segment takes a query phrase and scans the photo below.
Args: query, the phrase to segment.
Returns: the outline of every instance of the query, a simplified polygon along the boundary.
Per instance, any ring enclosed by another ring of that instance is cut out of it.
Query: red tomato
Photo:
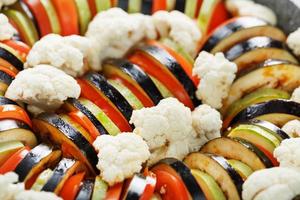
[[[156,179],[156,175],[154,173],[150,172],[148,172],[146,178],[146,180],[147,184],[142,196],[141,196],[139,200],[150,200],[154,193],[156,185],[157,180]]]
[[[161,10],[166,10],[167,8],[167,0],[153,0],[152,9],[152,13],[156,13],[154,12]]]
[[[79,35],[79,26],[77,9],[76,5],[74,1],[75,0],[52,0],[52,2],[57,12],[62,30],[61,34],[64,36],[75,34],[75,35]]]
[[[19,120],[25,123],[29,126],[32,127],[32,124],[30,119],[28,115],[24,110],[24,109],[16,105],[4,105],[0,106],[0,119],[12,119]]]
[[[163,85],[171,91],[174,96],[186,106],[192,109],[194,108],[193,102],[191,100],[189,96],[182,85],[181,84],[170,71],[164,67],[161,66],[155,62],[150,59],[146,56],[139,52],[136,52],[129,56],[128,60],[142,68],[145,72],[153,76],[159,80]]]
[[[164,170],[160,170],[159,167],[155,167],[152,171],[156,176],[157,177],[157,181],[155,189],[156,192],[160,194],[163,200],[175,200],[173,199],[180,200],[186,200],[190,199],[189,195],[185,186],[182,180],[178,176],[174,176],[174,175]]]
[[[199,14],[203,0],[198,0],[197,2],[195,16],[193,17],[197,18]]]
[[[106,194],[105,200],[119,200],[121,196],[123,185],[123,181],[122,183],[118,183],[113,186],[109,188]]]
[[[16,75],[16,73],[8,68],[0,66],[0,71],[2,71],[13,77],[17,76]]]
[[[195,76],[192,75],[193,65],[186,60],[185,58],[175,51],[167,46],[158,42],[154,40],[150,40],[148,43],[164,49],[165,50],[178,62],[189,77],[194,83],[196,87],[197,87],[199,83],[199,79]]]
[[[214,12],[211,19],[210,24],[208,28],[208,33],[212,32],[216,28],[221,24],[227,20],[229,19],[229,15],[225,5],[225,3],[224,1],[220,1],[216,6],[214,10]]]
[[[91,12],[92,16],[95,16],[97,13],[96,3],[95,0],[88,0],[89,7]]]
[[[85,174],[85,172],[82,172],[75,175],[74,175],[67,180],[63,186],[61,191],[60,192],[59,196],[63,198],[65,200],[73,200],[77,197],[76,196],[80,189],[81,183],[83,181]]]
[[[85,129],[86,129],[92,138],[93,142],[99,135],[100,137],[100,134],[96,127],[94,125],[89,119],[88,117],[84,115],[81,111],[73,111],[75,112],[71,112],[68,114],[70,118],[71,118],[79,124]]]
[[[44,36],[50,33],[52,33],[52,29],[50,21],[47,13],[44,7],[40,1],[41,0],[23,0],[24,3],[29,7],[36,19],[38,24],[41,35],[42,36]]]
[[[115,124],[120,130],[122,132],[130,132],[132,129],[129,124],[128,122],[122,114],[113,104],[110,100],[105,97],[102,93],[87,82],[86,80],[78,79],[77,81],[79,84],[81,88],[81,96],[90,100],[91,101],[104,111],[104,112]]]
[[[268,151],[268,150],[263,147],[259,145],[255,145],[258,149],[262,151],[271,161],[273,163],[274,167],[279,166],[279,162],[277,160],[273,155],[274,154]]]
[[[0,165],[0,174],[4,174],[11,171],[14,171],[17,166],[29,152],[30,150],[30,148],[28,147],[23,147],[12,155],[1,167]]]

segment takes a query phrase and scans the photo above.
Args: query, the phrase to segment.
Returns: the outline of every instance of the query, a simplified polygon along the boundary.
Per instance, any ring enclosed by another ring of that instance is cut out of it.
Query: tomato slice
[[[31,10],[37,21],[41,35],[41,37],[53,32],[52,31],[51,24],[47,13],[40,0],[23,0],[23,1],[29,8]]]
[[[258,149],[262,151],[270,160],[273,164],[275,166],[273,167],[279,166],[279,162],[277,160],[273,155],[273,154],[263,147],[259,145],[255,145]]]
[[[229,14],[227,10],[225,5],[225,1],[220,1],[216,6],[214,10],[213,16],[208,29],[208,33],[212,32],[216,28],[221,24],[227,20],[229,19]]]
[[[155,13],[156,11],[163,10],[167,10],[167,0],[153,0],[152,9],[152,13]]]
[[[116,7],[118,4],[118,0],[110,0],[111,6],[112,7]]]
[[[24,109],[18,106],[14,105],[4,105],[0,106],[0,119],[12,119],[19,120],[25,123],[31,127],[32,127],[32,123],[28,115],[24,110]]]
[[[85,174],[85,172],[82,172],[75,175],[74,175],[67,180],[64,185],[61,191],[60,192],[59,196],[63,198],[61,199],[68,200],[73,200],[77,197],[76,196],[80,189],[81,183],[83,181]]]
[[[202,4],[203,0],[198,0],[197,2],[195,16],[193,17],[197,18],[199,14]]]
[[[129,56],[128,60],[142,68],[145,72],[156,78],[162,83],[163,83],[165,87],[169,89],[176,98],[188,107],[192,109],[194,108],[193,102],[191,100],[189,96],[181,84],[174,76],[171,72],[168,71],[150,59],[143,55],[143,53],[137,51],[133,53],[133,54]]]
[[[61,34],[64,36],[75,34],[75,35],[79,35],[79,28],[78,15],[76,5],[74,1],[72,0],[52,0],[52,2],[57,12],[62,30]]]
[[[123,185],[123,181],[122,183],[118,183],[113,186],[109,188],[106,194],[105,200],[119,200],[121,196]]]
[[[95,0],[88,0],[89,7],[91,12],[92,16],[95,16],[97,13],[96,3]]]
[[[182,180],[178,177],[164,170],[160,170],[158,167],[152,170],[152,172],[156,175],[157,179],[156,188],[155,186],[155,191],[160,194],[163,200],[175,200],[173,199],[181,200],[185,200],[190,199],[189,195],[185,186]]]
[[[77,110],[79,111],[74,111],[69,113],[68,116],[78,123],[84,128],[86,129],[92,138],[93,142],[100,134],[99,131],[97,129],[89,119],[88,117],[84,115],[81,111]]]
[[[0,165],[0,174],[4,174],[11,171],[14,171],[18,164],[22,161],[25,156],[29,153],[30,149],[29,147],[24,147],[22,148],[16,152],[8,159],[6,161],[1,167]]]
[[[140,92],[139,89],[136,88],[133,84],[121,77],[119,77],[115,75],[110,77],[112,78],[111,79],[119,81],[129,89],[141,102],[145,107],[150,107],[154,106],[154,104],[152,100],[147,96]]]
[[[104,112],[114,123],[119,128],[121,132],[130,132],[132,129],[129,124],[128,122],[119,110],[111,103],[109,99],[108,99],[99,91],[91,85],[85,80],[78,79],[77,81],[79,84],[81,88],[81,96],[88,99],[94,103],[100,108],[104,111]]]
[[[25,60],[26,62],[26,58],[29,53],[30,49],[30,47],[26,44],[20,41],[12,40],[5,40],[0,42],[12,48],[17,51],[20,56],[24,62]]]
[[[141,196],[139,200],[150,200],[154,193],[156,185],[157,180],[156,179],[156,175],[153,173],[149,171],[150,172],[147,172],[146,180],[147,184],[142,196]]]
[[[0,65],[0,71],[2,71],[13,77],[15,77],[17,73],[16,73],[8,68],[4,67]]]
[[[199,83],[200,80],[195,76],[192,75],[193,65],[187,61],[184,57],[169,47],[165,45],[154,40],[151,40],[147,42],[150,44],[161,48],[163,48],[165,50],[181,65],[183,69],[189,77],[194,83],[195,86],[197,87]]]

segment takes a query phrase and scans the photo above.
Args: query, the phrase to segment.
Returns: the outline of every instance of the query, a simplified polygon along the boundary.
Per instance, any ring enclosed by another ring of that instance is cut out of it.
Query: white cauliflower
[[[95,70],[101,70],[101,65],[102,61],[108,58],[120,58],[124,56],[129,49],[144,39],[155,39],[157,36],[153,23],[150,16],[139,14],[128,14],[120,8],[113,8],[106,11],[99,13],[92,21],[89,25],[86,35],[92,42],[93,46],[93,50],[89,62],[91,67]]]
[[[220,113],[216,110],[210,107],[209,105],[204,104],[199,106],[192,112],[192,123],[195,130],[200,137],[203,138],[203,144],[210,140],[215,139],[213,138],[221,137],[220,132],[220,131],[222,127],[222,122]]]
[[[299,87],[295,89],[291,97],[291,100],[296,102],[299,103],[300,103],[300,87]]]
[[[34,68],[25,69],[18,74],[8,88],[5,94],[6,97],[10,99],[28,104],[30,108],[37,108],[33,110],[53,112],[62,105],[63,101],[70,97],[78,98],[80,94],[80,87],[74,78],[68,75],[62,71],[54,67],[47,65],[39,65]]]
[[[154,13],[152,17],[156,28],[161,38],[167,37],[179,44],[183,48],[192,56],[195,57],[197,52],[197,45],[200,40],[202,36],[201,32],[196,23],[190,18],[184,14],[178,11],[173,11],[169,12],[165,11],[159,11]]]
[[[100,174],[103,180],[109,183],[109,185],[113,185],[118,182],[121,182],[127,178],[132,177],[136,173],[140,172],[142,168],[142,164],[149,158],[150,154],[149,149],[145,141],[139,136],[133,133],[121,133],[116,136],[104,135],[101,136],[96,139],[93,145],[94,145],[95,149],[99,151],[98,157],[99,159],[97,166],[101,173]]]
[[[281,142],[280,146],[277,147],[274,151],[274,156],[278,161],[280,163],[280,167],[296,167],[300,168],[300,158],[300,138],[293,138],[289,139],[286,139]]]
[[[135,125],[134,133],[142,136],[147,143],[151,152],[151,156],[148,164],[153,164],[159,160],[168,157],[173,157],[181,160],[190,152],[199,150],[203,143],[201,139],[194,130],[192,124],[192,115],[190,109],[186,107],[175,98],[168,98],[160,101],[157,106],[149,108],[144,108],[133,112],[130,122]]]
[[[244,183],[243,186],[243,190],[242,194],[243,200],[264,200],[268,199],[285,200],[289,200],[296,196],[300,194],[300,175],[299,171],[298,171],[293,168],[277,167],[273,167],[275,168],[270,168],[257,171],[250,175]]]
[[[31,190],[28,190],[24,191],[15,196],[15,200],[42,200],[61,200],[63,199],[59,197],[55,194],[51,192],[45,192],[41,191],[41,192]]]
[[[297,30],[289,34],[288,38],[287,39],[287,46],[288,44],[289,48],[291,48],[295,55],[300,56],[300,26]]]
[[[298,120],[294,120],[287,122],[282,128],[282,130],[288,134],[289,136],[293,138],[294,137],[300,137],[300,121]]]
[[[55,34],[49,34],[41,39],[40,41],[36,42],[29,53],[27,57],[27,61],[25,64],[25,68],[35,67],[40,64],[48,64],[60,69],[64,71],[68,74],[74,77],[80,76],[84,74],[88,69],[87,60],[89,56],[91,49],[91,43],[87,38],[75,35],[62,37],[62,36]]]
[[[227,0],[226,2],[226,6],[230,13],[234,16],[251,16],[263,19],[264,20],[272,25],[276,25],[277,23],[277,18],[274,12],[269,8],[263,5],[256,3],[251,0]]]
[[[229,61],[224,57],[223,53],[216,53],[216,55],[213,55],[202,50],[197,58],[194,65],[193,71],[193,75],[197,76],[202,80],[198,86],[196,93],[197,98],[201,99],[203,103],[207,104],[214,108],[218,109],[222,107],[222,102],[228,95],[231,86],[235,78],[235,75],[237,71],[237,65],[234,63]]]
[[[13,4],[18,1],[16,0],[0,0],[0,11],[3,6],[8,6]]]
[[[0,13],[0,41],[5,40],[11,39],[16,32],[17,34],[17,32],[14,27],[10,24],[8,19],[5,15]],[[1,7],[1,3],[0,4],[0,9]],[[1,0],[0,1],[1,2]]]

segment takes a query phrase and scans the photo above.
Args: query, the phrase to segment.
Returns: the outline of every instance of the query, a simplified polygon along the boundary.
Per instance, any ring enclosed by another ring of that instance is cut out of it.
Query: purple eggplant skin
[[[118,67],[121,71],[129,76],[138,83],[138,84],[145,92],[151,99],[156,106],[163,98],[162,94],[160,92],[150,77],[138,66],[126,60],[122,59],[112,59],[114,60],[109,60],[106,62],[110,65]]]
[[[216,29],[216,30],[205,43],[202,49],[203,50],[209,52],[223,39],[238,31],[242,29],[258,26],[264,26],[268,23],[258,18],[253,17],[249,17],[245,16],[247,17],[240,17],[235,20],[234,21],[227,24]]]
[[[263,115],[275,113],[278,114],[285,114],[292,115],[298,117],[300,117],[300,104],[296,102],[288,100],[272,100],[270,101],[261,103],[249,106],[236,115],[232,121],[231,124],[236,124],[240,122],[247,121]]]
[[[13,54],[4,48],[0,47],[0,58],[1,58],[5,60],[13,66],[18,70],[20,71],[23,70],[23,62],[20,60]]]
[[[244,182],[242,178],[239,174],[228,162],[224,157],[215,155],[210,155],[210,157],[214,160],[226,170],[229,176],[230,176],[234,183],[240,196],[241,196],[242,192],[242,186]]]
[[[264,164],[266,168],[270,168],[274,167],[274,166],[271,160],[259,149],[253,144],[243,139],[239,138],[234,138],[233,140],[237,141],[244,146],[256,154]]]
[[[0,106],[9,105],[19,105],[15,102],[14,101],[2,96],[0,96]]]
[[[88,180],[83,181],[82,185],[79,192],[76,197],[75,200],[90,200],[92,196],[93,192],[94,185],[94,181],[92,180],[86,179]]]
[[[0,81],[1,81],[7,84],[8,85],[12,84],[10,83],[15,79],[13,77],[3,71],[0,71]]]
[[[89,108],[87,108],[76,99],[74,98],[70,98],[66,101],[71,104],[85,115],[93,124],[97,129],[101,135],[105,134],[109,134],[108,132],[98,119],[93,115],[94,114],[87,109]]]
[[[182,162],[174,158],[167,158],[160,161],[159,161],[157,165],[161,164],[165,164],[170,166],[172,169],[176,171],[179,176],[180,176],[184,183],[192,198],[192,199],[203,200],[205,199],[205,196],[202,190],[194,177],[191,173],[190,169]]]
[[[99,90],[114,104],[127,120],[129,122],[133,111],[133,108],[132,107],[121,93],[117,90],[109,83],[107,81],[105,77],[97,73],[89,73],[83,77],[86,80],[92,84]]]

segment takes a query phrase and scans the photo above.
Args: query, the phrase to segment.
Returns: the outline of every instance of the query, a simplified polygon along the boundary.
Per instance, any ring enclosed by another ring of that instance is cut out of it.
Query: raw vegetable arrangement
[[[300,198],[300,65],[300,28],[289,35],[276,26],[277,20],[275,13],[269,8],[249,0],[118,0],[0,0],[0,198],[6,200],[64,199],[69,200],[174,200],[198,199],[221,200],[266,200],[270,199],[285,200]]]

